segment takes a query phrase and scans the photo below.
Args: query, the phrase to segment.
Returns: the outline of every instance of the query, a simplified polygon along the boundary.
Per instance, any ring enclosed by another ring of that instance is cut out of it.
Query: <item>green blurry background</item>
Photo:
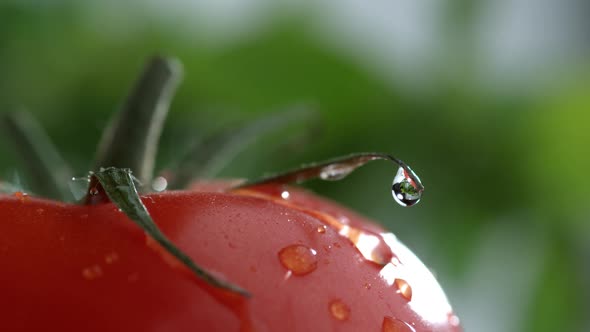
[[[88,171],[97,140],[111,113],[118,108],[147,57],[155,53],[177,56],[184,64],[186,74],[166,124],[159,164],[163,168],[175,158],[182,143],[220,128],[263,116],[302,102],[318,111],[317,119],[276,132],[240,154],[219,176],[249,177],[356,151],[382,151],[394,154],[414,167],[427,188],[421,204],[404,210],[391,199],[390,185],[395,171],[388,162],[368,164],[343,181],[332,183],[309,182],[312,188],[383,223],[415,251],[436,273],[467,331],[590,331],[590,153],[590,4],[583,0],[558,0],[470,1],[456,0],[356,1],[350,0],[292,1],[256,0],[202,1],[105,1],[90,3],[74,1],[5,1],[0,1],[0,107],[2,112],[25,107],[37,117],[81,177]],[[10,180],[23,175],[14,152],[4,136],[0,142],[0,177]]]

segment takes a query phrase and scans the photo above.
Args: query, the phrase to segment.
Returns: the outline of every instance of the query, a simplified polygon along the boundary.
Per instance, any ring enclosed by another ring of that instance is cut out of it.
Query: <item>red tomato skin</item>
[[[252,295],[250,299],[239,300],[207,285],[170,260],[152,245],[143,232],[112,204],[78,206],[31,198],[25,199],[4,195],[0,200],[0,331],[343,331],[381,331],[384,317],[393,317],[408,323],[418,332],[435,331],[460,331],[460,327],[443,319],[430,320],[412,307],[379,273],[382,267],[366,260],[349,240],[328,226],[322,234],[317,230],[326,224],[318,215],[305,212],[312,209],[339,218],[346,216],[353,225],[365,225],[372,230],[379,229],[373,223],[333,203],[306,192],[292,189],[291,202],[283,205],[276,196],[263,196],[273,193],[272,186],[267,186],[255,192],[223,193],[187,191],[167,192],[142,197],[154,220],[168,237],[201,266],[248,290]],[[317,268],[310,273],[299,276],[290,274],[279,260],[278,252],[289,245],[303,245],[316,250]],[[334,300],[341,301],[350,311],[344,320],[336,319],[329,309]],[[450,314],[450,305],[434,309],[439,318]],[[419,282],[411,285],[416,295],[422,286]]]

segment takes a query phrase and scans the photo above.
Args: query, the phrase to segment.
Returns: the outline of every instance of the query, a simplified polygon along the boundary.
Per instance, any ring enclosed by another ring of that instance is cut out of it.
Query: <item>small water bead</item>
[[[449,324],[455,327],[459,327],[460,323],[460,321],[459,317],[452,312],[451,312],[447,314],[447,316]]]
[[[399,319],[386,316],[383,321],[382,326],[382,332],[416,332],[416,330],[409,324]]]
[[[316,233],[324,234],[326,232],[327,226],[325,225],[321,225],[319,226],[318,226],[316,230],[318,232]]]
[[[29,199],[29,195],[27,193],[19,191],[16,192],[15,191],[13,195],[20,200],[20,202],[24,203],[25,202]]]
[[[290,195],[291,194],[287,191],[282,191],[281,194],[281,198],[285,199],[289,199]]]
[[[98,278],[102,276],[103,274],[102,268],[98,265],[93,265],[93,266],[83,269],[82,274],[85,279],[89,280],[93,280]]]
[[[108,264],[112,264],[118,261],[119,257],[117,253],[116,252],[112,252],[106,255],[105,256],[105,262]]]
[[[154,191],[159,192],[165,191],[168,185],[168,182],[166,178],[162,176],[158,176],[152,181],[151,186]]]
[[[407,166],[405,167],[399,167],[396,175],[394,178],[392,186],[392,195],[396,202],[402,206],[411,206],[419,202],[421,198],[423,190],[423,187],[418,176]]]
[[[349,318],[350,314],[350,308],[343,302],[339,299],[338,299],[331,301],[329,304],[329,310],[332,316],[333,317],[338,320],[343,321],[347,320]]]
[[[394,284],[397,289],[396,293],[398,293],[404,298],[408,301],[411,301],[412,297],[412,289],[410,285],[404,280],[399,278],[394,280]]]
[[[296,245],[291,245],[284,248],[279,251],[278,256],[281,263],[285,268],[292,272],[293,275],[302,276],[313,272],[317,267],[318,262],[317,257],[317,252],[309,247],[303,245],[295,244]]]

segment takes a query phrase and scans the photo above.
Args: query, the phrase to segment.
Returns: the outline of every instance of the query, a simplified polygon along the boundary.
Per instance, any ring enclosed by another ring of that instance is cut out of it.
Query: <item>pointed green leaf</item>
[[[97,151],[95,164],[96,168],[105,167],[123,167],[132,169],[143,183],[149,183],[152,179],[158,143],[163,126],[174,94],[182,76],[182,65],[177,59],[155,56],[147,64],[142,74],[138,79],[121,110],[117,112],[104,132]]]
[[[175,189],[185,188],[192,180],[199,178],[209,178],[213,177],[226,166],[242,151],[262,137],[270,133],[282,130],[291,125],[308,122],[314,114],[307,105],[294,105],[281,112],[266,116],[239,127],[226,129],[207,137],[193,146],[173,169],[173,177],[168,184],[168,188]]]
[[[41,196],[68,201],[71,197],[68,187],[68,183],[71,176],[70,167],[60,155],[57,149],[52,143],[45,131],[34,118],[31,114],[25,111],[19,111],[17,112],[2,114],[0,117],[0,124],[6,133],[7,141],[13,144],[14,148],[19,154],[23,162],[23,168],[27,170],[29,177],[29,184],[32,190]]]

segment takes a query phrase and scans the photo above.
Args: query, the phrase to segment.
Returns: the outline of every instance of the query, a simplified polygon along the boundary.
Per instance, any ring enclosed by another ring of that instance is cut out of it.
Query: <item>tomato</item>
[[[0,330],[5,331],[396,331],[461,331],[457,321],[439,285],[420,261],[392,235],[378,235],[383,230],[374,223],[334,203],[303,190],[279,185],[267,185],[234,191],[224,192],[223,185],[209,183],[184,191],[172,191],[142,196],[143,202],[162,231],[196,262],[217,275],[248,290],[252,297],[246,298],[214,288],[189,273],[152,242],[111,203],[88,206],[67,204],[20,195],[0,195],[0,283],[2,289]],[[387,243],[394,257],[387,265],[376,264],[361,254],[361,245],[339,234],[335,220],[342,226],[354,227],[378,236]]]
[[[371,160],[387,160],[399,167],[391,189],[395,199],[402,207],[418,203],[424,189],[417,175],[401,160],[383,153],[359,153],[304,167],[252,182],[221,181],[196,183],[187,189],[152,193],[146,185],[139,194],[135,182],[153,183],[155,147],[171,95],[179,79],[179,64],[173,59],[155,57],[148,64],[119,114],[105,131],[95,158],[95,171],[90,173],[85,197],[76,204],[29,196],[0,181],[0,331],[244,331],[320,331],[451,332],[460,331],[459,322],[440,287],[429,270],[393,235],[371,221],[335,203],[288,184],[318,177],[324,180],[338,180]],[[27,163],[35,181],[33,191],[51,197],[67,200],[65,177],[72,174],[42,133],[27,134],[27,130],[38,128],[26,115],[2,119],[20,144],[16,144]],[[189,154],[170,175],[174,187],[183,188],[197,175],[186,173],[197,168],[205,170],[219,163],[214,152],[232,150],[250,135],[278,125],[275,119],[248,127],[235,137],[223,135],[207,141],[204,149]]]

